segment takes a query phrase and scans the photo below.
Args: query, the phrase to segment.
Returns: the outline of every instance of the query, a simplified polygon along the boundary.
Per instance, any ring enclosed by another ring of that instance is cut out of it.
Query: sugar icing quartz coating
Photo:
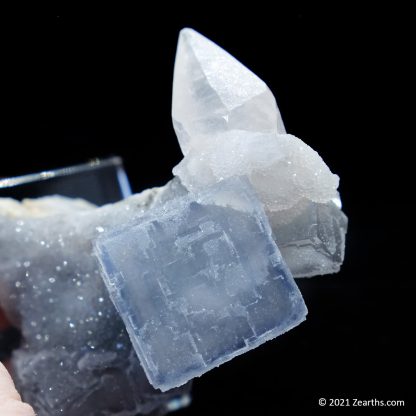
[[[292,328],[305,319],[306,308],[300,293],[271,236],[271,230],[261,205],[248,182],[244,179],[235,177],[208,188],[202,193],[179,198],[157,210],[153,210],[127,226],[98,240],[98,254],[104,270],[104,277],[111,296],[125,322],[134,346],[150,382],[163,391],[176,387]]]
[[[318,153],[295,136],[286,134],[275,99],[265,83],[225,51],[192,29],[183,29],[180,34],[175,65],[172,110],[173,124],[185,157],[172,171],[179,177],[186,188],[193,192],[232,176],[244,175],[248,176],[263,204],[271,222],[279,247],[285,248],[282,253],[296,277],[337,272],[343,260],[347,219],[333,201],[340,201],[337,191],[339,178],[331,172]],[[321,221],[330,237],[316,231],[322,227]],[[323,220],[315,213],[323,210],[327,213]],[[334,247],[332,234],[339,234]],[[309,221],[301,230],[299,224]]]

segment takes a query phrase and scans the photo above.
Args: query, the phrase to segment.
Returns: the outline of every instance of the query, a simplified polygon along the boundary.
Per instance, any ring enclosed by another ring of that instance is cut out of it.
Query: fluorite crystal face
[[[339,207],[340,200],[335,199],[325,203],[315,203],[311,201],[304,201],[291,209],[292,213],[284,212],[269,213],[269,220],[273,229],[276,242],[294,277],[310,277],[318,275],[335,273],[339,271],[344,258],[345,241],[348,219]]]
[[[338,272],[343,260],[347,219],[341,210],[338,188],[339,179],[312,148],[286,132],[273,94],[264,82],[220,47],[190,28],[180,32],[175,65],[172,105],[173,123],[184,158],[173,170],[176,177],[164,187],[145,191],[116,204],[98,208],[86,203],[58,197],[22,202],[0,198],[0,305],[22,332],[25,343],[13,356],[16,381],[25,399],[33,405],[40,415],[93,416],[150,414],[163,414],[189,402],[189,385],[163,393],[156,389],[167,390],[180,385],[222,363],[294,327],[306,317],[306,308],[293,278]]]
[[[259,200],[246,179],[236,177],[207,188],[202,194],[193,194],[177,199],[157,210],[153,210],[125,226],[97,239],[98,255],[103,267],[103,276],[110,294],[124,321],[141,362],[151,383],[163,391],[176,387],[292,328],[305,319],[306,309],[302,297],[273,240],[268,222]]]

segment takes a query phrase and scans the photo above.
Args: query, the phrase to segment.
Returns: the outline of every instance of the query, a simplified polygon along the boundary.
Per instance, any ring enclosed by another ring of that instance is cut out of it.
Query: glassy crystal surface
[[[150,385],[133,348],[124,324],[110,299],[100,274],[97,260],[92,254],[93,240],[108,228],[125,223],[136,215],[140,215],[160,200],[168,200],[174,189],[179,189],[179,185],[174,183],[162,188],[149,190],[118,203],[98,208],[84,201],[58,197],[51,197],[19,202],[9,199],[0,199],[0,304],[14,324],[21,329],[24,341],[20,349],[14,352],[12,360],[15,380],[24,400],[31,404],[40,416],[50,416],[60,414],[67,416],[104,416],[108,415],[133,416],[140,414],[163,414],[173,407],[189,401],[189,385],[163,394]]]
[[[185,157],[172,171],[189,191],[197,192],[226,178],[241,175],[247,176],[265,206],[266,213],[271,221],[278,245],[285,243],[282,252],[290,269],[299,277],[330,273],[338,270],[343,258],[346,227],[346,217],[338,207],[331,208],[331,215],[342,219],[342,226],[328,227],[327,215],[307,215],[308,208],[298,208],[328,206],[338,195],[339,178],[331,172],[318,153],[297,137],[285,133],[280,114],[273,95],[264,82],[225,51],[203,36],[190,29],[183,29],[179,37],[175,66],[172,108],[173,124]],[[313,228],[323,229],[332,234],[324,239],[311,239],[311,230]],[[336,248],[328,247],[330,241],[336,241]],[[278,224],[285,224],[281,230]],[[290,240],[290,247],[285,244]]]
[[[289,330],[304,320],[307,312],[302,297],[271,236],[271,230],[261,205],[246,179],[234,178],[207,188],[204,192],[176,199],[159,209],[154,209],[125,226],[99,238],[97,244],[97,254],[102,265],[107,288],[125,323],[138,355],[150,382],[156,387],[164,391],[183,384],[189,380]]]

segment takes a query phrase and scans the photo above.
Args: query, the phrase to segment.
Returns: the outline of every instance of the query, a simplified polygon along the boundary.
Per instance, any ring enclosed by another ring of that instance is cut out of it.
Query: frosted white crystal
[[[24,399],[32,405],[40,416],[62,414],[66,416],[105,416],[109,415],[128,416],[153,413],[163,414],[173,406],[190,399],[182,396],[189,391],[189,386],[163,394],[153,388],[148,382],[120,317],[113,305],[100,275],[98,262],[92,254],[92,241],[110,227],[127,222],[136,215],[141,215],[150,207],[164,202],[180,191],[180,185],[175,181],[162,188],[152,189],[119,203],[98,208],[86,202],[62,197],[50,197],[20,202],[0,198],[0,306],[16,326],[21,329],[24,341],[21,347],[13,353],[12,362],[15,380]]]
[[[224,179],[240,175],[247,176],[264,205],[266,213],[271,221],[276,240],[288,265],[297,277],[337,272],[343,260],[347,220],[339,207],[330,208],[330,216],[317,215],[319,207],[331,206],[331,201],[338,199],[339,177],[331,172],[318,153],[297,137],[285,133],[279,112],[272,94],[263,81],[218,46],[193,30],[184,29],[179,36],[175,67],[172,108],[173,123],[185,158],[172,170],[190,192],[197,192]],[[324,238],[315,230],[325,228],[331,235]],[[336,241],[336,248],[331,247],[332,241]]]
[[[274,97],[267,85],[259,78],[227,52],[194,30],[187,28],[180,32],[175,63],[172,103],[172,113],[173,123],[182,151],[186,155],[192,147],[198,147],[200,143],[210,141],[215,134],[236,130],[244,130],[253,132],[276,133],[285,133],[285,129]]]
[[[305,319],[306,309],[302,297],[273,240],[268,222],[261,205],[246,179],[236,177],[207,188],[203,193],[187,195],[137,218],[127,225],[100,236],[97,242],[97,253],[103,268],[103,275],[111,296],[125,323],[143,367],[152,385],[164,391],[183,384],[193,378],[289,330]]]

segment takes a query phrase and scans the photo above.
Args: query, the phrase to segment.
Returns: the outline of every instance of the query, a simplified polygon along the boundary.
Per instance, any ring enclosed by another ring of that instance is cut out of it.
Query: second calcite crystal
[[[163,391],[179,386],[228,360],[289,330],[305,319],[307,311],[301,295],[272,238],[270,227],[261,205],[247,180],[236,177],[208,188],[203,193],[176,199],[159,209],[155,209],[126,226],[98,239],[98,253],[103,269],[103,275],[113,301],[122,316],[149,381]]]

